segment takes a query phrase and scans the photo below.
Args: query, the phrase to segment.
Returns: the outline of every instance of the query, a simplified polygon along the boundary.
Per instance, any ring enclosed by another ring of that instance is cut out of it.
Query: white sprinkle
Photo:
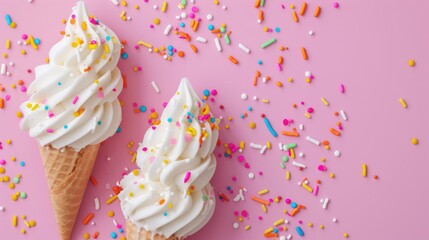
[[[180,15],[182,19],[186,19],[187,17],[187,13],[186,12],[182,12],[181,15]]]
[[[340,110],[340,115],[342,116],[343,120],[347,121],[348,119],[347,115],[346,114],[343,110]]]
[[[10,66],[14,66],[14,62],[10,62],[9,65]]]
[[[250,179],[254,179],[255,176],[254,173],[249,173],[248,176]]]
[[[299,127],[300,130],[304,130],[304,125],[302,124],[300,124]]]
[[[238,229],[239,227],[239,225],[236,221],[233,225],[234,230],[235,229]]]
[[[309,136],[308,137],[307,135],[306,140],[314,144],[319,146],[320,145],[320,141],[317,140]]]
[[[257,149],[262,149],[262,145],[253,143],[251,141],[250,146],[251,147]]]
[[[311,77],[312,75],[310,71],[306,71],[305,73],[305,77]]]
[[[303,152],[301,152],[297,155],[301,158],[303,158],[305,156]]]
[[[207,16],[206,17],[208,21],[209,19],[209,21],[213,20],[213,15],[211,14],[207,14]]]
[[[248,96],[246,93],[242,93],[241,96],[242,101],[243,100],[247,100]]]
[[[196,39],[196,41],[203,43],[206,43],[207,41],[208,40],[202,37],[198,36]]]
[[[113,218],[113,223],[116,227],[118,225],[116,220],[114,219]]]
[[[0,71],[0,75],[5,75],[6,73],[6,64],[2,63],[1,66]]]
[[[153,7],[154,10],[157,10],[158,8],[157,4],[156,6],[155,4]]]
[[[257,95],[256,97],[255,95],[253,98],[254,101],[257,101],[258,99]]]
[[[281,240],[286,240],[286,237],[284,236],[282,236],[278,239]]]
[[[330,199],[329,198],[325,198],[322,206],[323,209],[327,209],[328,205],[330,201]]]
[[[4,206],[0,206],[0,211],[4,211],[5,209],[5,207]]]
[[[309,33],[309,35],[314,35],[314,31],[312,30],[310,30]]]
[[[335,152],[334,150],[334,155],[335,157],[339,157],[341,154],[342,153],[338,150],[336,150]]]
[[[331,220],[335,223],[338,221],[336,220],[338,219],[334,218]]]
[[[95,198],[94,201],[95,206],[95,210],[99,210],[100,209],[100,205],[99,198]]]
[[[227,8],[226,4],[225,6],[224,4],[222,7],[223,10],[226,10]]]
[[[172,25],[170,24],[168,24],[165,29],[164,31],[164,35],[168,35],[170,32],[172,28]]]
[[[260,151],[260,154],[264,154],[267,149],[267,147],[265,144]]]
[[[152,81],[151,84],[153,88],[154,88],[157,93],[160,93],[160,90],[155,81]]]
[[[246,53],[249,54],[250,53],[250,49],[242,44],[240,43],[239,42],[238,47]]]
[[[93,222],[92,220],[91,225],[94,226],[95,224],[94,220]]]
[[[292,239],[292,235],[290,233],[287,237],[287,240],[288,240]]]
[[[216,38],[214,39],[217,50],[220,52],[222,51],[222,48],[220,42],[218,38]]]
[[[295,161],[293,161],[292,164],[297,167],[307,168],[305,167],[307,166],[303,164]]]
[[[263,77],[262,80],[263,83],[266,83],[267,81],[266,77]]]
[[[182,19],[181,18],[180,15],[177,15],[176,18],[178,20]]]
[[[279,143],[279,148],[282,152],[284,147],[282,143]]]

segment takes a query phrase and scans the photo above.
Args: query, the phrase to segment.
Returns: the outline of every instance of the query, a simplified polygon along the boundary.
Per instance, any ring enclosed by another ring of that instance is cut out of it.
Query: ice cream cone
[[[61,149],[55,149],[49,145],[41,147],[40,151],[42,158],[46,176],[50,191],[50,195],[60,234],[62,240],[69,240],[82,200],[85,190],[97,156],[100,144],[90,145],[78,151],[70,147],[66,147]]]
[[[127,220],[126,227],[126,232],[127,240],[179,240],[178,236],[173,235],[168,238],[159,234],[157,234],[153,235],[150,231],[146,231],[145,229],[141,229],[136,225],[131,222],[132,221]]]

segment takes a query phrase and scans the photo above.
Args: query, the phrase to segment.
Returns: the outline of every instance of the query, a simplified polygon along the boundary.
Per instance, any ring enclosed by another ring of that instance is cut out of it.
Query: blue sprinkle
[[[18,164],[20,164],[20,166],[24,167],[25,166],[25,162],[23,161],[22,161]]]
[[[65,130],[66,129],[69,127],[66,125],[63,126]]]
[[[275,30],[275,32],[278,32],[276,33],[280,32],[281,29],[278,27],[276,27]]]
[[[224,153],[224,156],[226,157],[230,156],[226,153]]]
[[[100,125],[103,123],[100,121],[98,121],[97,124]]]
[[[168,215],[167,212],[164,212],[163,215],[166,216]]]
[[[215,118],[213,117],[211,117],[210,120],[213,124],[215,122]]]
[[[241,113],[240,118],[244,119],[245,118],[243,114],[242,115]]]
[[[126,59],[128,58],[128,53],[125,52],[121,54],[121,58],[125,60]]]
[[[264,122],[266,126],[270,132],[274,137],[277,137],[278,135],[276,131],[275,131],[271,125],[271,124],[268,119],[269,118],[264,117]]]
[[[45,106],[44,109],[47,110],[50,108],[47,106]]]
[[[227,186],[227,190],[231,190],[231,186]]]
[[[191,113],[190,115],[193,119],[194,118],[194,114]]]
[[[262,60],[258,60],[257,64],[258,63],[260,65],[264,64],[263,63],[263,61]]]
[[[273,231],[274,233],[278,233],[279,232],[278,228],[274,228]]]
[[[298,226],[297,225],[296,230],[299,236],[304,236],[304,233],[300,226]]]
[[[110,234],[111,238],[116,239],[117,237],[117,233],[113,232]]]
[[[174,50],[173,49],[173,46],[171,45],[170,45],[166,48],[170,51]]]
[[[204,96],[209,96],[210,95],[210,91],[207,89],[206,88],[203,92]]]
[[[210,31],[214,29],[214,27],[211,23],[210,25],[209,23],[208,28]]]
[[[250,106],[248,106],[248,111],[252,111],[254,109]]]
[[[173,52],[172,51],[168,51],[168,55],[171,56],[173,55]]]
[[[192,114],[189,112],[187,112],[188,117],[190,115]]]
[[[189,117],[188,122],[191,123],[192,121],[191,117],[190,119]]]
[[[60,82],[56,83],[59,85],[57,86],[61,86],[62,83]]]
[[[180,27],[184,28],[185,26],[185,25],[182,21],[180,24]]]
[[[40,45],[41,42],[39,38],[36,38],[35,37],[34,42],[36,45]]]
[[[111,40],[111,37],[110,36],[106,36],[106,40],[109,41]]]
[[[120,233],[123,233],[124,230],[121,228],[118,230]]]
[[[9,14],[6,14],[5,17],[7,25],[9,25],[10,26],[12,22],[12,20]]]
[[[172,118],[170,117],[166,119],[168,120],[167,121],[171,123],[172,122]]]
[[[119,126],[116,132],[116,133],[120,133],[121,132],[121,128]]]
[[[291,205],[291,207],[295,209],[296,207],[297,209],[297,203],[296,202],[292,202]]]
[[[146,112],[147,111],[147,107],[145,105],[141,105],[143,106],[140,106],[139,110],[141,111],[139,112]]]

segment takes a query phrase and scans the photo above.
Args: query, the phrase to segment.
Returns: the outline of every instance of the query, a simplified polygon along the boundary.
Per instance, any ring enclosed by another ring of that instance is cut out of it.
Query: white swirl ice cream
[[[21,110],[24,114],[24,118],[21,123],[21,128],[29,131],[30,136],[36,138],[40,145],[50,145],[57,149],[69,146],[78,151],[88,145],[97,144],[112,136],[118,129],[121,119],[121,107],[117,98],[122,89],[122,78],[119,70],[116,66],[120,57],[121,45],[115,33],[92,16],[88,15],[84,2],[78,2],[67,22],[64,37],[56,44],[52,48],[49,53],[50,64],[41,65],[35,68],[36,77],[29,87],[27,92],[30,96],[29,100],[21,105]]]
[[[212,186],[209,182],[213,175],[216,167],[216,159],[213,152],[218,140],[219,122],[211,113],[208,105],[200,100],[186,78],[181,81],[176,93],[167,105],[162,115],[160,124],[151,126],[147,131],[137,153],[137,165],[141,168],[135,170],[126,176],[120,183],[123,189],[119,196],[123,213],[128,220],[139,227],[154,234],[159,234],[167,238],[173,235],[180,239],[193,234],[204,226],[209,220],[213,214],[215,205],[215,197]]]

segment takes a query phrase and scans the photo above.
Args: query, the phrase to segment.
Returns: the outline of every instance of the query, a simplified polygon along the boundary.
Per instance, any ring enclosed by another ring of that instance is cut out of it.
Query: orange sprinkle
[[[258,77],[256,75],[253,80],[253,86],[257,86]]]
[[[339,136],[342,134],[340,132],[335,129],[331,128],[328,130],[334,135]]]
[[[322,140],[322,145],[327,146],[330,144],[329,141],[325,140],[323,142]]]
[[[94,215],[95,214],[91,213],[87,215],[82,222],[84,225],[87,225],[91,220],[94,216]]]
[[[260,77],[261,75],[262,74],[258,71],[256,71],[255,75],[256,77]]]
[[[161,199],[159,202],[160,206],[161,205],[165,203],[165,199]]]
[[[71,18],[70,20],[70,24],[74,25],[76,21],[75,18]]]
[[[192,29],[195,33],[198,29],[199,25],[199,21],[194,21],[194,25],[193,25]]]
[[[125,40],[121,40],[121,44],[125,45],[126,43],[127,45],[127,41]]]
[[[295,132],[286,131],[282,131],[281,133],[286,136],[297,137],[299,136],[299,133]]]
[[[276,84],[278,87],[282,87],[284,85],[279,81],[277,81]]]
[[[215,33],[220,33],[220,29],[214,29],[210,32]]]
[[[126,88],[127,88],[127,79],[126,75],[122,75],[123,83],[123,87]]]
[[[300,14],[302,17],[305,13],[307,8],[307,4],[308,3],[304,2],[303,1],[302,6],[300,12]]]
[[[278,64],[283,64],[283,57],[281,56],[279,56],[278,60]]]
[[[264,12],[261,10],[259,10],[259,15],[258,13],[259,17],[259,20],[262,22],[264,19]]]
[[[18,80],[18,85],[20,85],[20,86],[24,84],[24,81],[22,80]]]
[[[237,59],[236,59],[232,56],[230,55],[228,58],[232,63],[237,64],[239,63]]]
[[[279,234],[277,233],[268,233],[263,235],[265,236],[263,237],[270,238],[274,238],[279,236]]]
[[[301,49],[302,57],[304,60],[308,60],[308,56],[305,48],[303,46]]]
[[[294,216],[297,212],[298,214],[299,209],[300,208],[296,208],[292,210],[290,214],[292,216]]]
[[[4,107],[4,99],[2,98],[0,98],[0,109],[3,109]]]
[[[96,185],[98,184],[96,178],[94,176],[90,176],[90,181],[94,186],[98,186]]]
[[[194,53],[197,53],[198,51],[197,47],[195,45],[191,44],[190,45],[190,46]]]
[[[259,198],[255,196],[252,196],[251,199],[259,203],[266,205],[270,205],[269,201],[264,200]]]
[[[255,9],[256,8],[259,8],[260,6],[260,4],[261,0],[256,0],[254,4]]]
[[[179,57],[184,57],[185,55],[186,54],[182,51],[179,51],[178,54]],[[192,46],[191,45],[191,47],[192,47]]]
[[[318,5],[314,13],[314,17],[318,17],[319,16],[321,11],[321,7],[319,6]]]
[[[294,22],[299,22],[299,19],[297,14],[294,10],[292,13]]]

